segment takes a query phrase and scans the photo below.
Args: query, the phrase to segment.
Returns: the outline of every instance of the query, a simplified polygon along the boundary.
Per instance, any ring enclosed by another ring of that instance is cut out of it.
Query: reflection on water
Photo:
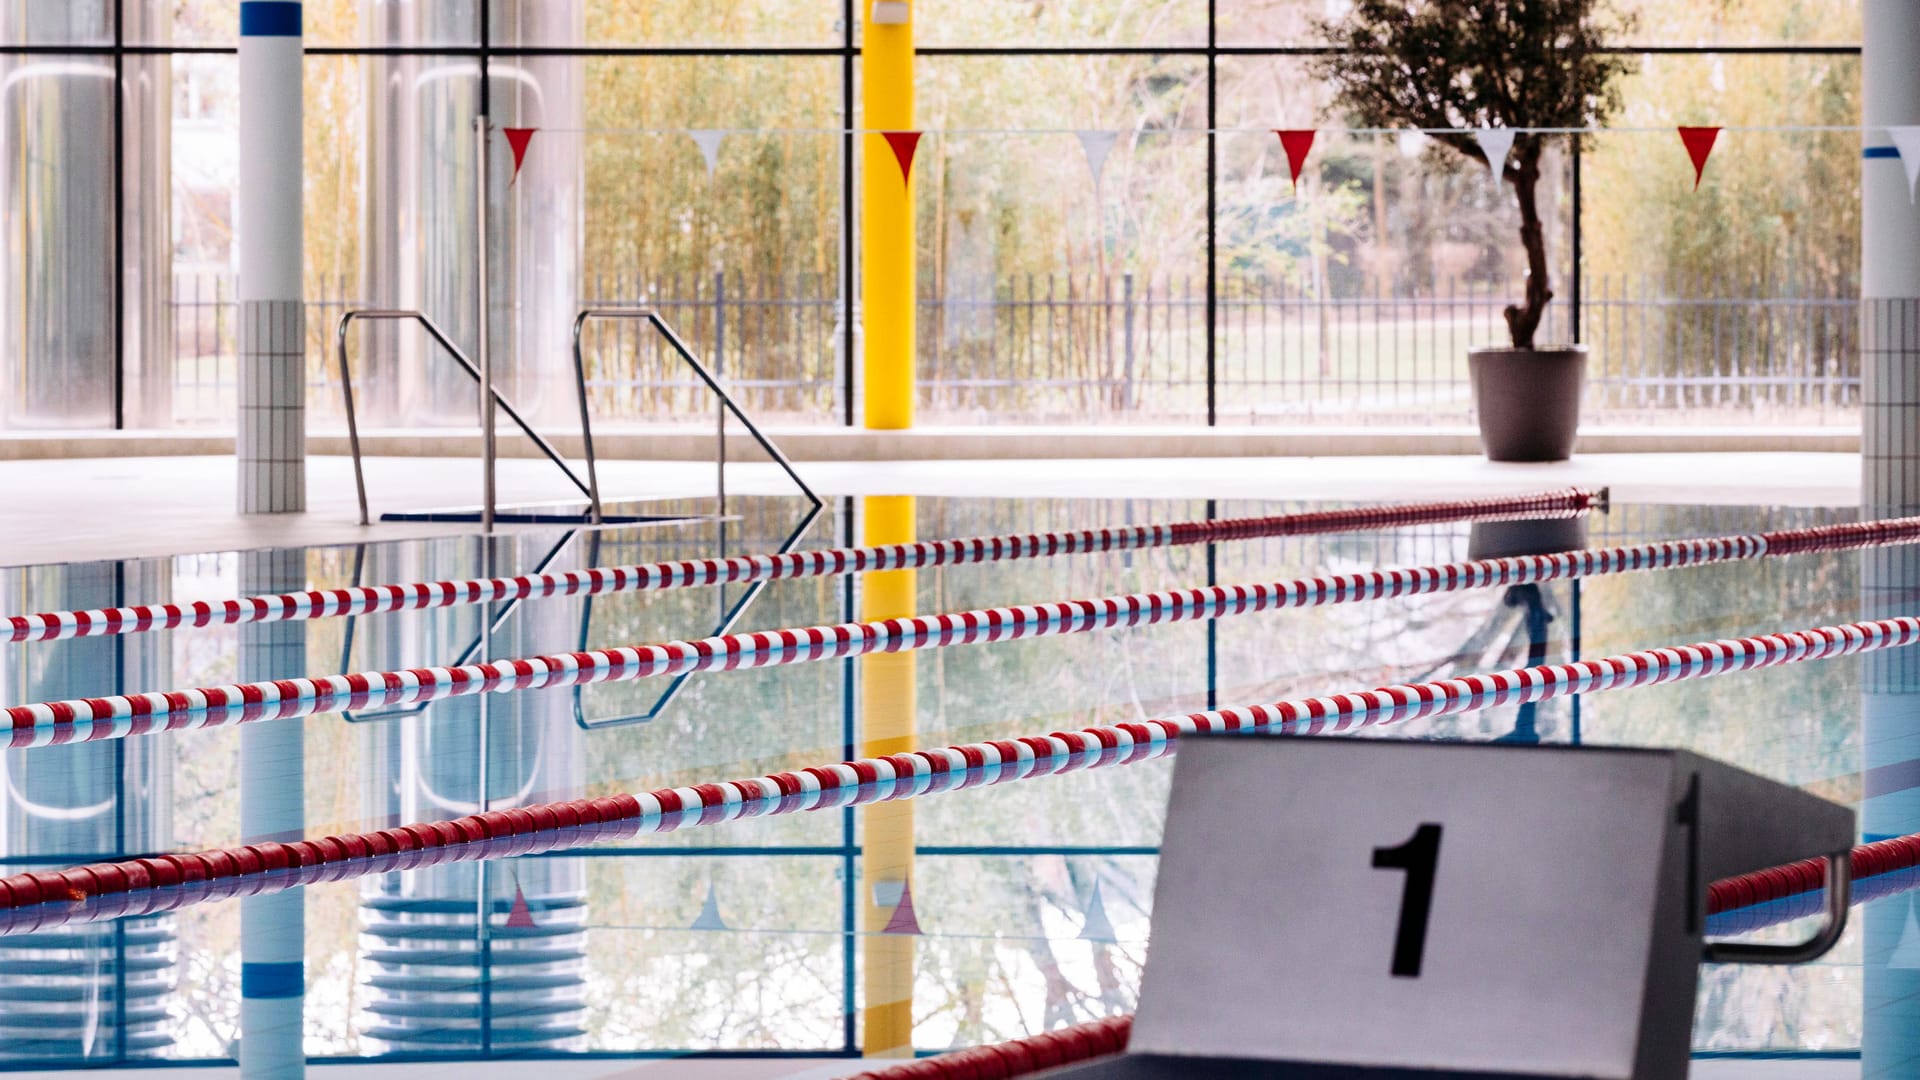
[[[833,1054],[860,1047],[862,939],[891,932],[912,939],[913,1042],[922,1049],[992,1041],[1131,1008],[1143,955],[1167,766],[1164,760],[933,797],[914,803],[910,895],[862,878],[863,824],[849,809],[743,821],[562,854],[409,871],[290,892],[305,924],[297,947],[259,963],[302,959],[304,1051],[323,1055],[788,1049]],[[843,760],[864,740],[855,660],[695,675],[656,718],[587,731],[586,726],[652,712],[662,686],[643,682],[451,699],[408,715],[343,715],[8,754],[0,828],[10,869],[56,867],[123,854],[223,846],[294,822],[309,834],[365,829],[550,800],[700,782]],[[913,666],[920,745],[989,739],[1243,703],[1858,618],[1862,557],[1846,553],[1368,603],[924,651]],[[193,906],[174,915],[0,938],[0,1056],[62,1063],[227,1057],[242,1029],[244,903]],[[1374,730],[1373,736],[1681,745],[1852,803],[1859,800],[1861,660],[1843,660],[1413,722]],[[473,646],[496,658],[710,634],[740,594],[738,587],[531,601],[288,624],[270,643],[308,673],[450,664]],[[1221,584],[1450,561],[1512,551],[1757,531],[1847,519],[1853,511],[1623,506],[1582,526],[1447,526],[1220,544],[1211,565]],[[605,530],[595,541],[558,532],[498,539],[490,554],[472,538],[305,551],[288,571],[315,586],[444,579],[766,551],[778,545],[799,515],[791,499],[739,500],[724,537],[715,522]],[[226,682],[259,669],[266,629],[214,628],[0,648],[0,696],[5,703]],[[1703,1049],[1852,1049],[1862,1045],[1860,943],[1856,934],[1811,968],[1706,971],[1695,1037]],[[926,612],[1190,586],[1208,580],[1209,550],[1188,547],[920,570],[914,600]],[[253,590],[254,561],[226,555],[0,572],[0,612],[226,597]],[[920,499],[915,524],[925,539],[1204,517],[1203,501]],[[741,630],[845,621],[861,611],[853,578],[773,581],[739,617]],[[241,762],[259,737],[304,767],[280,789],[276,820],[253,810]],[[850,543],[853,507],[815,522],[804,547]],[[908,896],[913,919],[863,927],[861,909]],[[1221,504],[1218,516],[1285,512],[1301,505]]]

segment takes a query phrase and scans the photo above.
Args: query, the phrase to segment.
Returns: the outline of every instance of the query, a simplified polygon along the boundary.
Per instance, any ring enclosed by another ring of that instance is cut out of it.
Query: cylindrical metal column
[[[1920,513],[1920,211],[1910,201],[1905,173],[1887,127],[1920,124],[1920,5],[1907,0],[1864,0],[1862,225],[1863,513],[1875,517]],[[1920,971],[1897,960],[1896,950],[1920,913],[1911,897],[1897,897],[1870,904],[1863,916],[1865,977],[1862,1076],[1911,1076],[1920,1066]],[[1868,777],[1889,775],[1920,757],[1920,656],[1897,649],[1863,659],[1863,763]],[[1863,617],[1920,614],[1920,551],[1895,546],[1862,555]],[[1920,789],[1877,790],[1870,781],[1862,802],[1862,830],[1867,841],[1920,831]]]
[[[304,1075],[303,1018],[305,925],[303,889],[242,899],[240,1062],[241,1080],[300,1080]],[[303,723],[250,724],[240,731],[240,833],[248,841],[297,839],[305,832],[304,727]],[[240,630],[239,667],[242,679],[278,679],[310,671],[306,653],[306,623],[244,625]],[[290,591],[307,587],[306,558],[304,548],[241,554],[241,589],[247,593]]]
[[[303,248],[302,194],[303,188],[302,7],[292,0],[245,0],[240,4],[238,233],[240,322],[238,453],[238,507],[243,514],[305,510],[305,339],[302,294]]]
[[[122,58],[124,118],[123,125],[121,249],[123,421],[127,428],[164,427],[173,424],[172,395],[174,372],[172,169],[173,58],[167,55],[129,54]],[[171,37],[172,5],[166,0],[123,0],[123,37],[127,42],[160,43]]]
[[[144,1058],[162,1053],[172,1044],[168,1005],[175,988],[177,963],[173,915],[164,915],[0,937],[0,1059],[78,1058],[103,1063],[118,1058]],[[0,854],[7,856],[6,873],[60,869],[116,851],[123,857],[171,848],[171,788],[174,735],[162,735],[148,745],[75,745],[0,752]],[[158,686],[171,677],[169,632],[119,640],[84,640],[0,647],[0,698],[15,700],[49,694],[63,697],[95,695],[116,687]],[[93,564],[7,572],[0,579],[0,609],[15,610],[49,601],[85,607],[167,599],[171,566],[162,564]]]
[[[579,306],[582,164],[580,126],[584,111],[580,58],[498,55],[489,60],[492,135],[488,178],[491,359],[496,387],[526,416],[575,426],[568,347],[571,321]],[[475,138],[477,62],[471,57],[368,56],[364,183],[368,196],[362,251],[362,293],[371,306],[422,310],[477,360]],[[355,379],[367,387],[362,422],[471,426],[476,415],[474,382],[411,327],[367,327]],[[418,46],[473,41],[477,5],[465,0],[361,0],[362,36],[372,46]],[[580,40],[585,26],[581,0],[493,0],[493,44],[550,46]],[[509,126],[538,130],[517,178],[500,130]]]
[[[541,858],[439,866],[372,879],[363,895],[363,955],[371,971],[363,1033],[394,1053],[473,1053],[577,1050],[585,1037],[586,871],[582,859]],[[573,722],[567,691],[503,695],[491,702],[483,747],[476,698],[442,701],[416,716],[368,721],[364,730],[367,766],[365,814],[370,819],[395,824],[455,818],[483,808],[478,774],[483,762],[488,776],[485,803],[497,810],[578,794],[583,772],[582,734]],[[478,636],[481,616],[497,612],[499,605],[380,616],[364,623],[368,648],[356,665],[439,663],[464,651]],[[581,601],[555,598],[519,605],[492,635],[495,651],[504,656],[576,649]],[[369,572],[382,581],[395,573],[433,579],[472,572],[482,563],[477,550],[453,558],[445,547],[436,552],[381,552],[370,561]],[[538,558],[545,541],[495,540],[524,545],[522,554]]]

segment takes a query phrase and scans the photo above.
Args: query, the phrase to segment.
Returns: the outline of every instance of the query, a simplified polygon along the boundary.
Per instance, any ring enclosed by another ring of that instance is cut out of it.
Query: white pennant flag
[[[1920,126],[1894,126],[1887,130],[1898,152],[1909,182],[1910,204],[1915,200],[1916,181],[1920,181]]]
[[[719,150],[725,132],[717,130],[692,130],[688,133],[700,150],[704,159],[708,177],[711,181],[716,169]]]
[[[1075,132],[1081,144],[1096,188],[1100,188],[1106,162],[1118,138],[1118,133],[1111,131],[1083,130]]]
[[[1515,139],[1515,133],[1512,129],[1496,128],[1483,128],[1475,131],[1475,137],[1489,165],[1495,183],[1501,180],[1505,162]]]

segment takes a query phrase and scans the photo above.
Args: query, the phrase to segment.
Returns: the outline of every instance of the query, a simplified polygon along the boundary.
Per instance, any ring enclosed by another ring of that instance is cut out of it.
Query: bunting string
[[[1160,135],[1272,135],[1276,126],[1158,126],[1143,128],[1131,126],[1113,128],[1061,127],[986,127],[920,128],[916,133],[927,137],[989,135],[1022,136],[1045,135],[1076,136],[1092,131],[1106,131],[1142,139]],[[1683,125],[1627,126],[1460,128],[1418,127],[1354,127],[1323,123],[1310,129],[1322,135],[1364,135],[1397,136],[1407,134],[1475,136],[1488,130],[1536,135],[1671,135]],[[770,126],[762,127],[540,127],[542,133],[590,135],[641,135],[688,136],[697,131],[722,135],[883,135],[899,129],[828,126]],[[1717,130],[1729,133],[1830,134],[1884,133],[1892,129],[1882,125],[1783,124],[1779,125],[1720,125]]]

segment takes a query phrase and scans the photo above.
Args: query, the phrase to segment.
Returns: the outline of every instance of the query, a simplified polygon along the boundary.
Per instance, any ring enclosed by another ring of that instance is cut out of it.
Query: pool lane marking
[[[1743,561],[1762,557],[1920,541],[1920,516],[1730,537],[1661,541],[1633,546],[1354,573],[1253,585],[1220,586],[769,631],[442,667],[327,675],[179,690],[34,703],[5,709],[11,748],[31,748],[305,716],[325,712],[422,703],[475,694],[630,681],[700,671],[767,667],[869,654],[1087,632],[1098,630],[1640,571]]]
[[[1365,507],[1274,516],[1152,524],[1065,532],[997,536],[586,569],[503,578],[364,586],[209,601],[39,613],[0,618],[0,642],[47,641],[137,633],[177,628],[309,620],[520,599],[665,590],[699,586],[1046,557],[1473,520],[1578,516],[1606,505],[1606,490],[1576,487],[1508,497]]]
[[[316,881],[341,880],[442,862],[511,856],[738,820],[863,804],[1155,759],[1174,753],[1180,736],[1198,732],[1323,734],[1573,695],[1695,679],[1907,646],[1920,640],[1920,618],[1902,617],[1652,649],[1598,659],[1491,672],[1450,679],[944,747],[785,771],[757,777],[507,809],[371,832],[94,864],[64,871],[23,873],[0,879],[0,909],[40,907],[62,922],[73,905],[119,896],[146,900],[111,914],[143,914],[221,896],[268,892]],[[1710,903],[1745,905],[1801,893],[1820,880],[1807,877],[1809,861],[1715,884]],[[1868,877],[1920,865],[1920,835],[1879,841],[1854,850],[1857,876]],[[45,925],[30,918],[21,926],[0,920],[0,930]]]

